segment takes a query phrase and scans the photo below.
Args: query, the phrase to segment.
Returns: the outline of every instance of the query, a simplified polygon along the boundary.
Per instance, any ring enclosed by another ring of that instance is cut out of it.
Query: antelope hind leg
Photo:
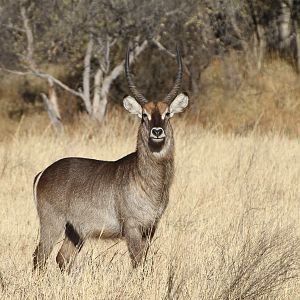
[[[56,261],[61,271],[63,272],[65,271],[70,272],[76,257],[80,250],[80,248],[78,248],[70,241],[68,237],[65,237],[65,238],[61,247],[56,257]]]
[[[40,223],[40,236],[39,243],[35,250],[33,254],[33,270],[39,269],[40,270],[44,269],[47,260],[55,244],[58,240],[60,236],[63,229],[63,224],[60,223],[59,220],[55,220],[48,218],[44,218]]]
[[[77,255],[80,251],[83,245],[83,240],[75,229],[72,224],[68,223],[66,225],[65,235],[66,235],[62,245],[57,255],[56,260],[57,264],[58,264],[61,271],[66,271],[70,272],[73,263]]]

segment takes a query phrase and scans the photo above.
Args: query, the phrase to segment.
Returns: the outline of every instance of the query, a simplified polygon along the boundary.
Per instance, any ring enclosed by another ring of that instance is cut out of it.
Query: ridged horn
[[[179,47],[177,44],[176,48],[177,58],[178,69],[174,85],[172,89],[166,97],[165,96],[164,102],[171,103],[169,102],[173,101],[178,94],[181,87],[183,72],[183,68],[181,56]]]
[[[129,47],[128,45],[126,53],[125,66],[125,73],[128,84],[129,89],[134,97],[140,104],[144,104],[148,102],[146,98],[137,90],[136,86],[133,81],[130,71],[129,66],[129,60],[130,52]]]

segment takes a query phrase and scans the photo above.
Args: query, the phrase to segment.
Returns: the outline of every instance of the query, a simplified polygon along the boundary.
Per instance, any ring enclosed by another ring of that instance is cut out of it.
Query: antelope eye
[[[166,115],[166,117],[169,117],[170,116],[170,112],[167,112]]]
[[[145,113],[143,113],[142,116],[143,118],[147,118],[147,114]]]

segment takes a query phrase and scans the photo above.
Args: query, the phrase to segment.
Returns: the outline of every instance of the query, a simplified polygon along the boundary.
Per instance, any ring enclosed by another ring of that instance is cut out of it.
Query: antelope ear
[[[188,95],[183,93],[180,93],[172,102],[170,106],[170,115],[171,117],[176,113],[182,112],[188,105],[188,101],[189,101]]]
[[[134,98],[130,96],[126,96],[123,100],[123,105],[126,110],[133,114],[137,114],[141,119],[142,117],[142,108],[140,104]]]

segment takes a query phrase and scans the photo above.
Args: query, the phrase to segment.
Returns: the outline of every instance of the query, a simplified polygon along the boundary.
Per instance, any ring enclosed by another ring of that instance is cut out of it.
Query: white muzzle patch
[[[166,136],[164,131],[163,128],[159,127],[153,127],[151,130],[150,135],[150,137],[153,141],[157,141],[158,142],[163,140]]]

